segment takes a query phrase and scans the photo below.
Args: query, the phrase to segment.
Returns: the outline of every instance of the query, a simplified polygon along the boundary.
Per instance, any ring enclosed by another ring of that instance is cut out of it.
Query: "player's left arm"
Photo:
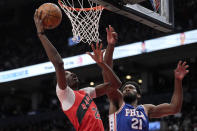
[[[113,68],[113,55],[115,44],[117,43],[118,39],[118,35],[114,29],[110,24],[108,28],[106,28],[107,36],[107,43],[108,43],[105,53],[104,57],[104,61],[112,70]],[[108,82],[109,81],[109,77],[108,79],[106,72],[102,71],[103,78],[104,82]],[[116,88],[113,89],[116,90]]]
[[[174,71],[175,81],[174,92],[170,103],[164,103],[156,106],[151,104],[146,104],[144,105],[150,118],[159,118],[161,117],[175,114],[181,111],[183,97],[182,86],[182,81],[185,76],[185,75],[190,71],[186,69],[190,66],[186,65],[186,62],[179,61],[179,62],[176,69]]]
[[[34,20],[36,27],[38,36],[40,40],[42,45],[44,48],[47,55],[49,59],[52,63],[55,69],[56,74],[57,78],[57,82],[59,86],[59,88],[63,90],[67,88],[67,84],[65,76],[64,65],[64,63],[60,55],[56,49],[44,33],[44,26],[41,18],[42,14],[43,16],[42,11],[40,12],[37,11],[39,10],[36,10],[34,16]],[[43,17],[46,17],[46,13],[45,16]]]

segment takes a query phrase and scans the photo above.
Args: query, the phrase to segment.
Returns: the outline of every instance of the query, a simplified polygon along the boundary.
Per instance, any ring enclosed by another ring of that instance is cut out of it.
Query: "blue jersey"
[[[140,105],[135,108],[132,106],[128,104],[123,104],[119,110],[119,111],[116,112],[110,115],[109,116],[109,122],[110,130],[108,131],[148,131],[149,129],[149,124],[148,117],[145,112],[144,107],[143,105]]]

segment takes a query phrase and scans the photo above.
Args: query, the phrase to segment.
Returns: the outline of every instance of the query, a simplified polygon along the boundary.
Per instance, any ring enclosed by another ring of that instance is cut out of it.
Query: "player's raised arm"
[[[166,103],[155,106],[149,104],[144,106],[147,108],[148,114],[150,118],[157,118],[165,116],[170,115],[177,113],[181,111],[183,97],[182,86],[182,81],[185,76],[185,75],[190,71],[186,69],[190,66],[186,65],[186,62],[179,61],[179,62],[176,69],[174,71],[175,80],[174,91],[170,104]]]
[[[101,43],[99,47],[99,43],[96,44],[96,50],[93,44],[91,45],[92,47],[92,51],[93,49],[94,54],[92,54],[89,52],[87,52],[88,56],[89,54],[93,60],[97,62],[96,63],[100,66],[98,67],[101,67],[102,71],[106,73],[106,74],[109,79],[110,85],[109,87],[119,88],[120,87],[122,83],[121,82],[114,72],[113,71],[103,60],[103,55],[104,51],[102,51],[102,45]],[[107,92],[106,88],[96,88],[96,92],[97,96],[100,96],[106,93]],[[104,85],[103,87],[105,87]]]
[[[109,27],[110,28],[106,28],[107,36],[107,43],[108,43],[105,54],[104,58],[104,62],[109,66],[112,68],[113,66],[113,60],[112,60],[115,44],[116,44],[118,39],[118,35],[115,31],[113,27],[112,28],[110,24]]]
[[[115,31],[113,27],[112,28],[110,24],[108,28],[106,28],[107,36],[107,43],[108,43],[104,57],[104,62],[109,66],[110,66],[111,69],[113,69],[113,55],[115,44],[116,44],[118,39],[118,35]],[[102,71],[104,82],[108,82],[109,80],[109,79],[104,71]],[[116,89],[115,87],[114,89]]]
[[[106,51],[104,57],[104,62],[113,69],[113,55],[115,44],[117,43],[118,39],[118,35],[115,31],[113,27],[110,24],[108,28],[106,28],[107,36],[107,43],[108,43]],[[116,89],[118,88],[111,85],[112,86],[108,88],[112,90],[109,90],[107,93],[107,95],[109,99],[110,103],[109,114],[111,114],[115,112],[120,108],[123,103],[123,98],[122,93],[118,90]],[[110,81],[110,76],[107,75],[106,72],[102,71],[104,82],[106,82]]]
[[[44,27],[42,23],[42,19],[41,18],[42,12],[39,13],[36,9],[34,16],[34,21],[37,29],[37,33],[39,38],[40,39],[43,46],[46,52],[49,59],[52,63],[54,66],[56,71],[57,81],[60,89],[65,89],[67,87],[65,75],[64,68],[64,64],[61,57],[56,49],[51,43],[46,36],[45,34],[44,36]]]

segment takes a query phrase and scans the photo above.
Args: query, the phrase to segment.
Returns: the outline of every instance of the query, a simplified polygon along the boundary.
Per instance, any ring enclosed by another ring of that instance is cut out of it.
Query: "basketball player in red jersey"
[[[77,131],[104,131],[103,123],[102,122],[100,118],[100,115],[96,106],[92,99],[105,94],[106,90],[106,87],[111,83],[113,83],[112,87],[119,88],[121,85],[121,83],[117,76],[114,74],[110,67],[103,62],[103,51],[101,50],[102,46],[97,45],[96,50],[92,44],[92,48],[94,52],[94,54],[93,55],[89,53],[88,53],[97,63],[102,70],[106,73],[109,78],[110,83],[107,83],[99,85],[94,88],[89,87],[84,89],[78,90],[78,85],[79,81],[77,77],[74,73],[68,71],[64,71],[64,64],[61,58],[61,57],[55,48],[44,34],[44,30],[42,22],[41,17],[42,12],[40,13],[36,10],[34,17],[35,24],[37,29],[38,36],[45,50],[50,61],[51,61],[55,68],[57,79],[56,93],[60,101],[63,112],[65,113]]]

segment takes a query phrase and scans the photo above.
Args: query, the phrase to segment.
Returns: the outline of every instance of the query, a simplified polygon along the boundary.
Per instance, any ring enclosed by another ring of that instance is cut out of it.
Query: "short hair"
[[[121,90],[122,92],[125,86],[130,84],[133,85],[136,89],[138,94],[142,95],[142,93],[140,85],[138,84],[134,81],[127,81],[121,88]]]

